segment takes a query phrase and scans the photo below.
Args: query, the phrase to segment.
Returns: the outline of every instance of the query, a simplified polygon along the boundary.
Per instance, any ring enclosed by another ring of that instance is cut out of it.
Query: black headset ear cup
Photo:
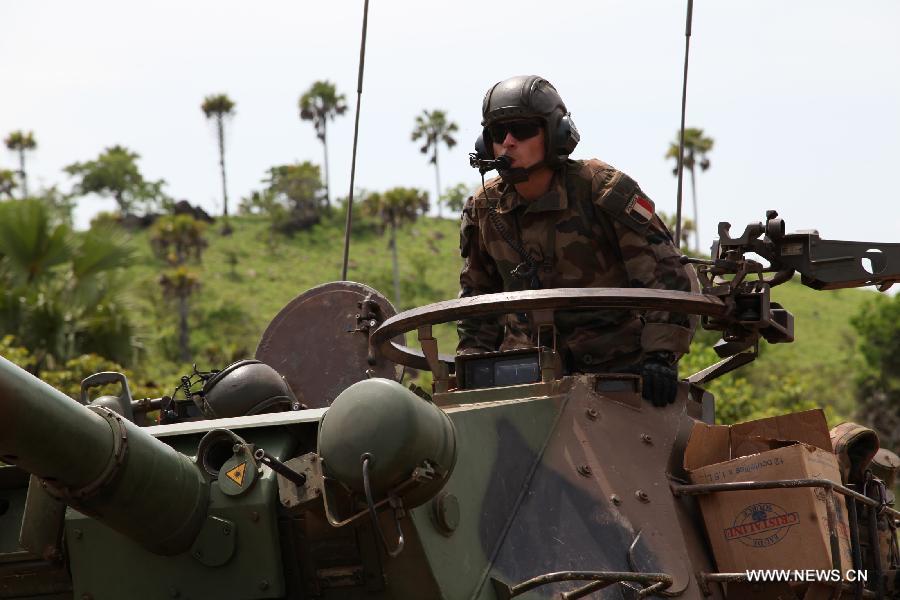
[[[555,139],[555,147],[561,155],[566,155],[566,159],[572,153],[580,140],[580,134],[569,113],[563,115],[558,124]]]
[[[475,152],[478,158],[484,160],[494,159],[493,158],[492,144],[489,135],[486,128],[484,128],[480,136],[476,139],[475,146]]]
[[[580,139],[580,135],[569,113],[564,113],[556,119],[552,118],[548,119],[547,162],[552,166],[557,166],[565,163],[569,156],[574,150]]]

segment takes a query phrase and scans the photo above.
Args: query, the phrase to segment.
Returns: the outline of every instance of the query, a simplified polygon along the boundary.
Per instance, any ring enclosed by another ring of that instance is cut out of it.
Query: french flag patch
[[[653,202],[639,193],[636,193],[632,198],[627,207],[626,212],[631,215],[634,219],[642,223],[647,223],[652,219],[655,211],[655,206]]]

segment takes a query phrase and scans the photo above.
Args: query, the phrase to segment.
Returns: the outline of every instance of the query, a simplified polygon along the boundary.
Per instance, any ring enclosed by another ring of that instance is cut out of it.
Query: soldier
[[[569,160],[580,136],[557,90],[546,80],[536,76],[517,76],[493,85],[483,100],[483,131],[475,146],[480,159],[507,157],[511,164],[469,198],[462,212],[460,249],[465,262],[460,275],[461,297],[505,291],[573,287],[634,287],[688,291],[697,290],[694,268],[680,264],[680,254],[668,230],[655,213],[654,204],[630,177],[599,160]],[[568,372],[632,372],[643,376],[643,397],[659,407],[675,400],[678,358],[688,351],[695,324],[685,315],[659,311],[581,310],[556,313],[557,344]],[[459,354],[534,346],[526,315],[517,314],[495,319],[469,319],[458,322]]]

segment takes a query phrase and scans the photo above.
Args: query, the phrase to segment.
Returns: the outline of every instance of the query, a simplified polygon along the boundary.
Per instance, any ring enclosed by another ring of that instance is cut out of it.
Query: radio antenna
[[[681,110],[680,133],[678,161],[677,168],[677,198],[676,221],[676,228],[675,237],[676,243],[680,248],[681,242],[681,226],[683,191],[684,154],[685,134],[686,96],[687,89],[689,54],[691,32],[693,0],[688,0],[687,5],[687,9],[685,35],[685,45],[683,75],[683,84]]]
[[[352,214],[354,190],[360,111],[364,69],[367,28],[367,20],[369,0],[365,0],[364,7],[358,74],[357,97],[352,154],[350,185],[347,207],[345,230],[342,273],[341,279],[346,281],[348,268],[350,236],[352,225]]]

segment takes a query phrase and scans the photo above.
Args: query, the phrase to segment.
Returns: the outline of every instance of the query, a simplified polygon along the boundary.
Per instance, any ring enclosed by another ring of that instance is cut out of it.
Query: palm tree
[[[208,242],[203,237],[206,224],[188,215],[161,216],[154,224],[150,236],[151,246],[156,256],[163,259],[173,268],[159,277],[158,282],[162,288],[165,297],[177,300],[179,321],[179,360],[188,363],[191,359],[190,347],[189,310],[189,298],[200,287],[199,276],[187,268],[186,263],[191,258],[199,262]]]
[[[327,145],[327,120],[334,120],[336,116],[344,114],[347,109],[345,94],[338,94],[335,85],[328,81],[316,81],[299,99],[300,116],[301,120],[309,120],[313,122],[317,137],[323,143],[325,176],[325,197],[327,205],[330,206],[330,194],[328,152]]]
[[[161,216],[155,222],[150,233],[150,243],[155,255],[173,266],[182,265],[192,258],[198,262],[201,261],[202,254],[209,244],[203,236],[206,224],[187,214]]]
[[[683,217],[681,224],[681,239],[678,244],[684,253],[689,246],[689,236],[695,233],[695,229],[693,220],[688,218]],[[676,228],[676,215],[659,211],[658,215],[674,237]]]
[[[165,297],[177,299],[178,304],[179,326],[179,360],[186,363],[191,362],[190,343],[190,331],[188,322],[189,308],[188,298],[200,287],[198,275],[182,265],[160,276],[158,280],[162,288]]]
[[[19,171],[22,184],[22,198],[28,197],[26,173],[25,168],[25,152],[34,150],[37,146],[32,131],[26,133],[20,130],[10,133],[5,140],[6,147],[11,151],[18,152],[20,167]]]
[[[415,120],[415,127],[411,135],[411,140],[416,141],[424,138],[424,143],[420,149],[421,153],[426,154],[431,150],[432,154],[430,161],[435,166],[436,188],[436,202],[438,210],[438,217],[441,218],[441,190],[439,169],[438,148],[442,141],[449,149],[456,145],[456,140],[450,135],[458,131],[457,124],[448,120],[445,112],[441,110],[423,110],[422,114],[417,116]]]
[[[224,153],[224,121],[235,114],[234,108],[236,104],[225,94],[213,94],[205,97],[201,107],[207,119],[214,119],[216,127],[220,160],[220,165],[223,193],[223,233],[230,233],[230,228],[228,221],[228,202]]]
[[[379,219],[381,227],[389,231],[389,241],[388,245],[392,252],[393,283],[395,304],[398,308],[401,304],[399,273],[399,263],[396,239],[396,232],[398,227],[405,223],[415,221],[419,215],[427,212],[429,205],[427,192],[413,188],[396,187],[381,193],[371,193],[364,199],[363,206],[368,214]]]
[[[699,164],[702,171],[706,171],[711,164],[706,154],[712,150],[714,143],[714,139],[704,136],[704,129],[694,128],[686,128],[684,132],[684,168],[689,170],[691,177],[691,182],[693,206],[693,220],[695,240],[695,251],[699,252],[700,245],[699,236],[699,224],[697,203],[696,180],[695,167]],[[678,170],[677,163],[679,155],[679,144],[680,136],[676,133],[676,140],[670,144],[665,157],[676,159],[676,165],[672,172],[677,176]]]

